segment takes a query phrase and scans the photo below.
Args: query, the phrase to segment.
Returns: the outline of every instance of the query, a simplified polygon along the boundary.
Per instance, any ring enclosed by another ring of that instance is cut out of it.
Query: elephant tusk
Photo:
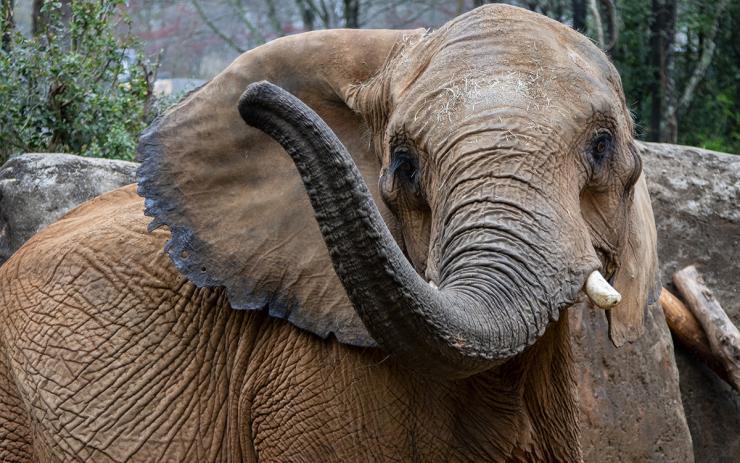
[[[436,290],[437,288],[438,290],[438,286],[431,280],[428,281],[429,286]]]
[[[586,282],[585,291],[592,303],[603,309],[609,309],[615,306],[621,301],[621,294],[607,282],[599,271],[593,271],[589,276]]]

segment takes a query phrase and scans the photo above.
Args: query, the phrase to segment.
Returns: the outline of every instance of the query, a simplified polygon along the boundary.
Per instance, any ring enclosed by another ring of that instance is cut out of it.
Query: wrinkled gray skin
[[[597,269],[611,276],[624,244],[633,188],[641,173],[641,164],[631,140],[632,124],[622,96],[618,74],[602,53],[578,35],[553,23],[507,18],[505,29],[516,28],[518,36],[532,39],[514,40],[502,30],[498,40],[487,34],[485,45],[478,40],[480,33],[502,25],[485,14],[465,16],[434,35],[422,36],[376,78],[349,91],[352,107],[364,114],[383,115],[369,120],[381,162],[380,195],[399,219],[411,261],[420,279],[391,245],[388,233],[375,244],[363,244],[379,230],[351,233],[357,240],[347,240],[346,213],[359,209],[360,218],[372,214],[362,208],[362,200],[339,202],[346,184],[339,182],[334,192],[309,192],[338,273],[372,336],[389,351],[439,375],[465,377],[488,369],[531,345],[563,308],[573,304],[588,274]],[[312,184],[328,184],[332,178],[346,178],[345,172],[324,170],[325,178],[305,170],[296,162],[303,177],[318,177]],[[374,245],[390,254],[368,265]],[[558,49],[558,40],[570,35],[574,46]],[[353,271],[359,267],[379,270],[379,275]],[[299,134],[282,144],[289,149]],[[326,195],[323,206],[313,196]],[[424,280],[432,281],[440,290],[433,290]],[[249,116],[248,100],[241,115]],[[391,312],[386,307],[405,307]],[[313,153],[321,160],[319,147]],[[333,212],[338,217],[322,219]]]
[[[587,274],[599,268],[625,297],[610,315],[612,339],[618,344],[640,330],[647,289],[654,283],[654,226],[618,75],[605,56],[584,37],[558,23],[520,9],[499,5],[473,10],[436,31],[326,31],[282,39],[248,53],[154,124],[141,139],[140,199],[129,186],[85,204],[29,241],[0,270],[0,460],[181,461],[580,461],[568,324],[561,312],[578,299]],[[262,133],[245,125],[236,109],[239,97],[251,83],[269,79],[299,96],[329,124],[279,89],[265,85],[249,87],[238,108],[243,118],[278,139],[293,159]],[[144,207],[156,226],[168,226],[148,233]]]

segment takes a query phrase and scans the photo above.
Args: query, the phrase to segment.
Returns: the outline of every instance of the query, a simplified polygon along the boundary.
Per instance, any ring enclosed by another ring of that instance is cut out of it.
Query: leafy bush
[[[125,0],[73,0],[66,2],[46,1],[42,9],[44,27],[29,39],[6,22],[0,29],[6,32],[0,54],[0,131],[0,164],[13,153],[37,151],[70,152],[93,156],[124,159],[133,159],[138,134],[143,128],[151,93],[151,73],[137,43],[129,32],[129,21],[122,9]]]

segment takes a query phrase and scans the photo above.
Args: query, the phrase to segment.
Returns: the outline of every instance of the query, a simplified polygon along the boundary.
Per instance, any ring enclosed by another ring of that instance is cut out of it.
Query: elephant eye
[[[591,155],[593,160],[597,162],[601,161],[604,158],[611,152],[613,145],[613,140],[611,134],[607,133],[601,133],[594,138],[591,145]]]
[[[406,149],[400,149],[393,153],[390,169],[391,173],[412,184],[418,183],[418,162]]]

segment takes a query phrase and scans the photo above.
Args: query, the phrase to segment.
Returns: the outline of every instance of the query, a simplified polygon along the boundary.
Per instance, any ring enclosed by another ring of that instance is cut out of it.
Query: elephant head
[[[435,31],[324,31],[283,38],[244,54],[218,76],[170,110],[143,135],[140,145],[139,193],[146,198],[146,213],[154,217],[151,228],[167,224],[173,235],[166,249],[180,271],[198,286],[225,286],[233,308],[266,310],[322,337],[333,333],[341,343],[362,346],[377,344],[409,365],[450,378],[466,377],[497,365],[531,346],[562,311],[580,299],[589,275],[600,270],[624,297],[609,313],[611,338],[618,345],[641,334],[644,308],[656,281],[655,231],[640,160],[633,142],[633,127],[616,69],[588,39],[556,22],[518,8],[498,5],[475,9]],[[236,106],[241,94],[252,83],[268,79],[301,99],[310,109],[271,85],[253,85],[238,104],[243,118],[279,141],[293,157],[300,175],[270,136],[244,125]]]

